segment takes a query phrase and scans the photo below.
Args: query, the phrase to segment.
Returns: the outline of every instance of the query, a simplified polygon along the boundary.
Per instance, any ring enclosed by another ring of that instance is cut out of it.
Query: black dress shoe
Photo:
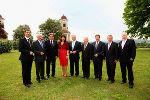
[[[47,79],[51,77],[49,76],[46,77]]]
[[[54,78],[56,78],[56,76],[54,75],[51,76]]]
[[[75,75],[77,77],[80,75]]]
[[[119,84],[124,84],[127,83],[123,81]]]
[[[26,84],[25,87],[30,88],[30,85],[28,84]]]
[[[103,80],[101,79],[103,78],[99,78],[99,81]]]
[[[43,77],[44,78],[40,78],[43,80],[47,80],[47,78]]]
[[[33,85],[32,81],[31,83],[30,81],[29,85]]]
[[[133,88],[133,84],[132,86],[130,83],[129,88]]]
[[[40,80],[37,80],[37,83],[40,83]]]
[[[115,81],[116,80],[111,80],[111,84],[113,84]]]

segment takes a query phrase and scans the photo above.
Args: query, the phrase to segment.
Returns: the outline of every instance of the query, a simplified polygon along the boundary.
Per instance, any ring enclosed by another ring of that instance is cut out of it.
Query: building
[[[5,31],[4,26],[4,19],[0,14],[0,38],[1,40],[6,39],[8,39],[8,33]]]
[[[60,22],[62,27],[62,31],[64,34],[65,36],[66,34],[66,38],[69,42],[70,40],[70,34],[71,34],[68,29],[68,21],[67,17],[63,15],[61,18],[62,19],[59,19]]]

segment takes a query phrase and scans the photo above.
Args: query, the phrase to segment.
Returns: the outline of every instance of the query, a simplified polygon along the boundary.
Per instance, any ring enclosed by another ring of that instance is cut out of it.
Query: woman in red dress
[[[60,42],[58,43],[59,57],[60,62],[60,66],[62,66],[62,70],[63,72],[62,76],[67,77],[67,71],[68,59],[69,45],[67,41],[66,40],[66,36],[64,35],[62,35],[60,39]]]

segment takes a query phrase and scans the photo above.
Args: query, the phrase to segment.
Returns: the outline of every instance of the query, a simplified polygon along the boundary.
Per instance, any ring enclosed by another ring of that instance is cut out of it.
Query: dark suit
[[[107,71],[108,79],[112,81],[113,83],[114,81],[115,71],[116,65],[115,60],[118,60],[118,44],[114,42],[112,42],[108,50],[108,42],[106,45],[106,61]]]
[[[102,69],[103,61],[105,53],[105,44],[102,42],[100,40],[96,49],[96,42],[93,42],[92,45],[93,47],[93,57],[94,69],[95,78],[100,78],[101,80],[102,76]],[[95,57],[94,55],[97,54],[98,54],[98,57]]]
[[[90,60],[92,60],[92,54],[93,56],[92,50],[92,46],[89,42],[86,47],[86,50],[85,48],[85,44],[82,44],[82,67],[83,73],[83,77],[85,77],[89,78],[90,74]]]
[[[44,77],[44,63],[46,55],[45,52],[45,48],[44,50],[45,46],[45,45],[43,41],[42,40],[43,47],[38,40],[34,42],[33,41],[33,46],[32,46],[34,54],[36,54],[34,56],[35,60],[36,70],[37,80],[40,80],[40,75],[43,80]],[[45,53],[43,54],[45,55],[41,55],[41,52]]]
[[[133,74],[132,67],[134,60],[132,61],[130,61],[130,58],[135,59],[136,53],[136,46],[134,40],[128,39],[127,40],[122,50],[122,41],[119,42],[119,59],[121,68],[122,76],[122,81],[125,82],[126,82],[127,78],[126,80],[126,66],[128,70],[128,76],[129,84],[133,85],[133,81],[134,79]]]
[[[25,37],[19,40],[19,52],[21,52],[21,54],[19,60],[21,60],[22,66],[22,70],[23,84],[26,85],[30,84],[31,82],[31,70],[33,59],[34,58],[33,55],[30,55],[30,51],[32,51],[31,44],[32,46],[32,42],[30,39],[29,42],[27,41]]]
[[[52,61],[52,76],[55,76],[55,66],[56,58],[54,57],[58,56],[58,45],[56,40],[53,40],[53,43],[50,43],[50,40],[46,40],[48,41],[45,41],[45,47],[47,60],[46,61],[46,72],[48,77],[50,73],[50,65]]]
[[[74,65],[75,63],[75,68],[76,72],[75,75],[78,76],[79,74],[79,60],[80,58],[79,53],[81,50],[81,43],[77,41],[76,41],[73,49],[72,46],[72,42],[69,43],[69,51],[70,65],[70,73],[72,77],[74,74]],[[70,51],[76,51],[76,53],[74,54],[72,53],[71,55]]]

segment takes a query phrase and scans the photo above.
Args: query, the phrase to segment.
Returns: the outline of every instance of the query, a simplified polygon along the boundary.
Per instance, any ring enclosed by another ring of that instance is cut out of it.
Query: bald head
[[[127,33],[123,32],[122,35],[122,40],[126,40],[127,38]]]
[[[42,39],[42,34],[37,34],[37,39],[41,41]]]
[[[77,40],[76,39],[76,35],[73,35],[71,36],[73,41]]]

